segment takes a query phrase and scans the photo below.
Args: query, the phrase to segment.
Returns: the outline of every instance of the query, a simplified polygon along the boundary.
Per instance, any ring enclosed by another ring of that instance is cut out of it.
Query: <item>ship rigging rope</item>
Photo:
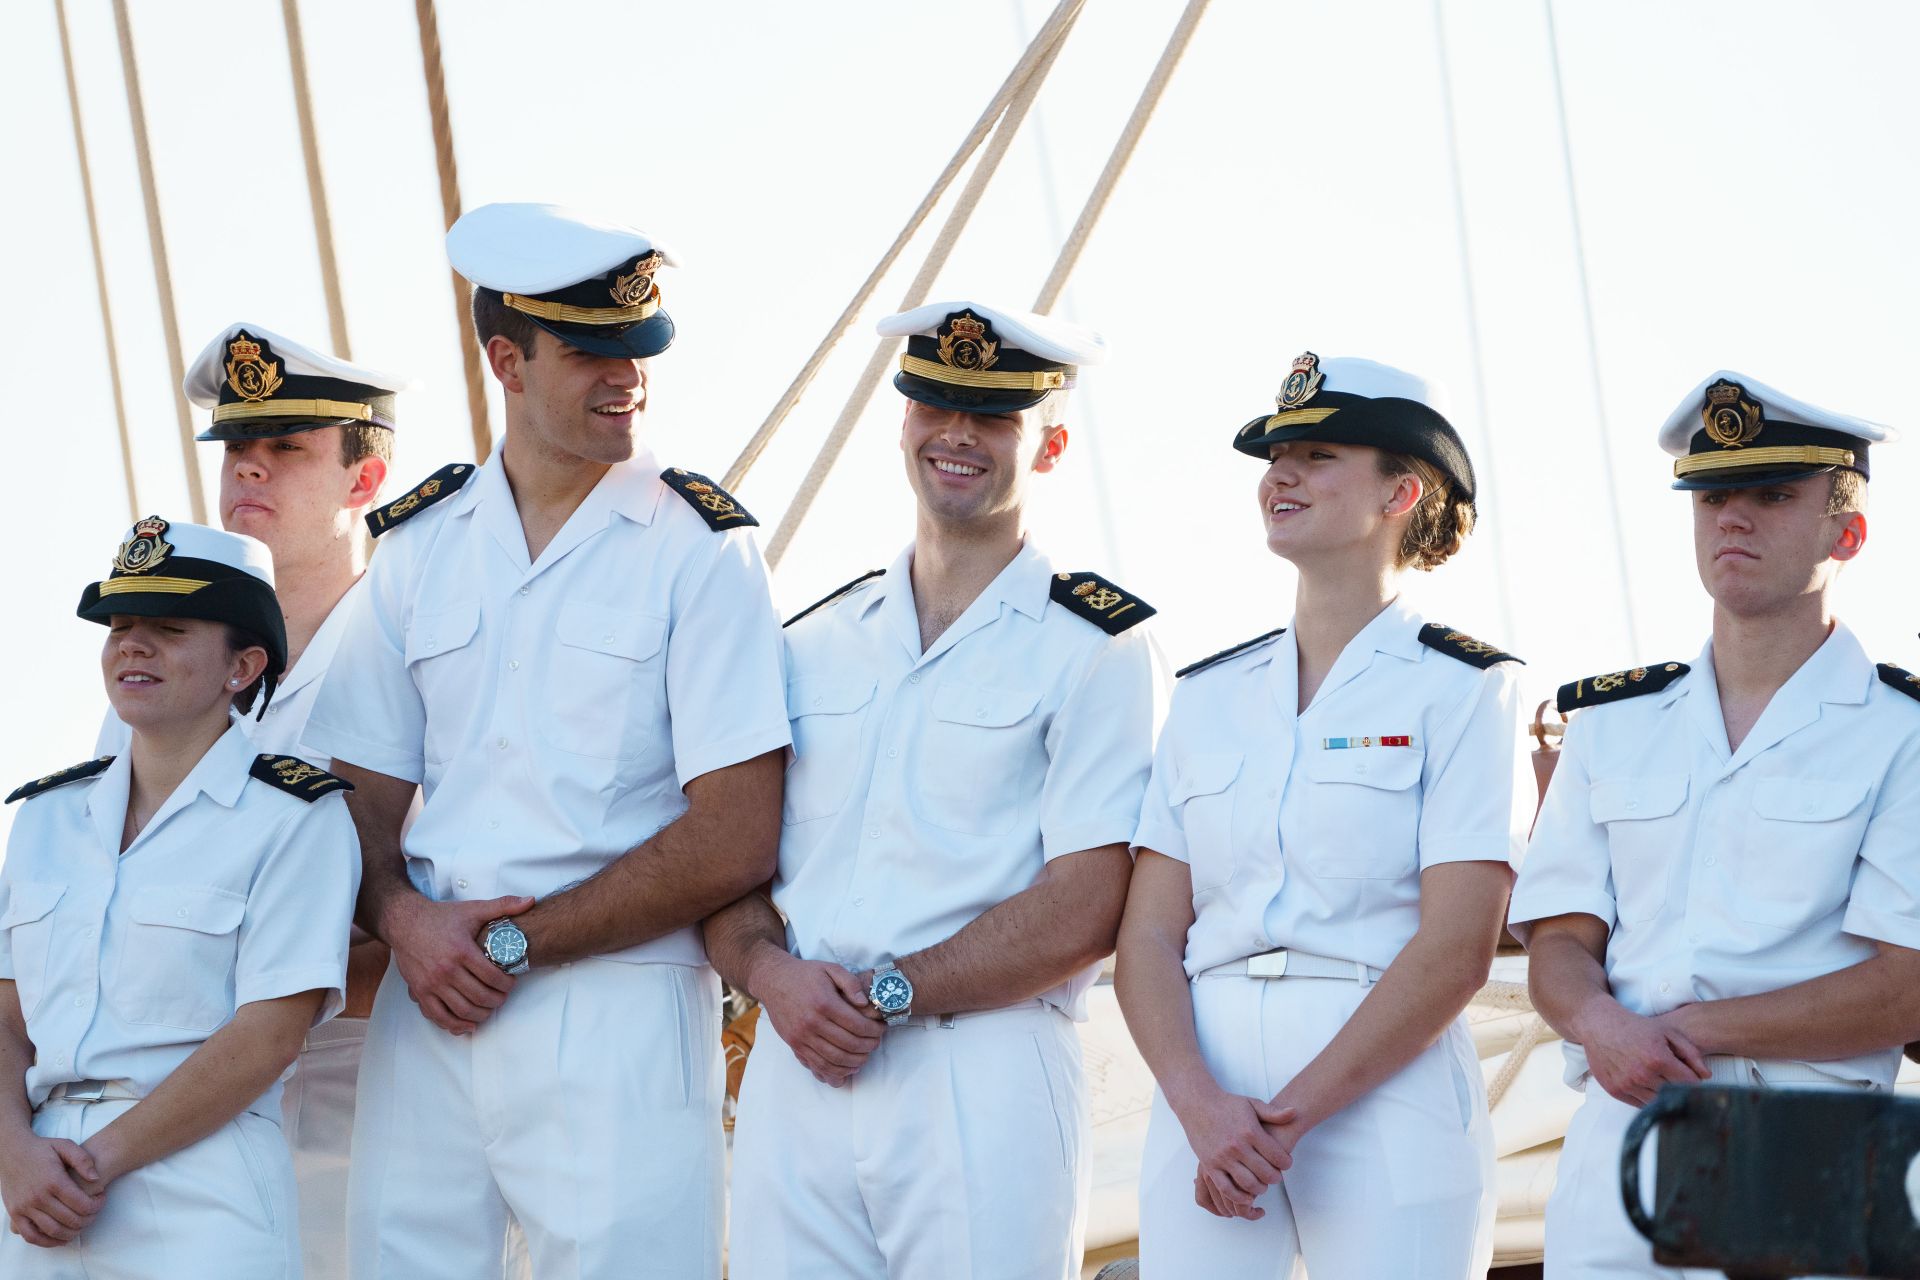
[[[460,194],[434,0],[415,0],[416,13],[444,221],[449,230],[461,214]],[[487,398],[480,360],[480,351],[470,311],[467,287],[459,275],[449,267],[464,369],[475,459],[483,462],[492,451]]]
[[[310,94],[308,72],[297,0],[282,0],[283,17],[313,222],[334,352],[342,360],[352,359],[338,272],[338,267]]]
[[[110,380],[114,403],[130,523],[141,518],[132,458],[124,390],[122,383],[97,214],[71,49],[71,40],[65,9],[65,0],[54,0],[84,204],[86,212]]]
[[[193,522],[207,524],[207,510],[188,403],[182,393],[184,370],[177,316],[135,56],[127,0],[113,0],[120,55],[140,177],[163,331],[172,381],[168,398],[175,407]]]
[[[1084,0],[1062,0],[1014,71],[1019,81],[993,134],[900,305],[902,311],[923,303],[1017,132],[1082,9]],[[777,567],[885,372],[892,366],[898,339],[882,338],[771,539],[765,555],[770,566]]]
[[[1497,1106],[1519,1074],[1531,1052],[1551,1036],[1551,1030],[1543,1019],[1535,1012],[1526,983],[1490,979],[1472,999],[1470,1003],[1529,1014],[1519,1038],[1506,1055],[1499,1070],[1487,1087],[1488,1106],[1490,1110]]]
[[[756,432],[727,471],[721,487],[736,490],[833,351],[965,165],[982,144],[1034,70],[1044,44],[1058,44],[1085,0],[1063,0],[997,91],[911,216]]]

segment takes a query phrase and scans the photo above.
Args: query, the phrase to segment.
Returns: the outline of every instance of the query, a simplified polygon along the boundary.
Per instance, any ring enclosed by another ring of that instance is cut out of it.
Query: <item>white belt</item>
[[[1838,1076],[1803,1062],[1783,1060],[1764,1060],[1724,1055],[1710,1055],[1705,1059],[1710,1073],[1707,1082],[1725,1084],[1771,1086],[1812,1084],[1844,1089],[1850,1088],[1878,1092],[1878,1087],[1870,1082]]]
[[[1038,997],[1015,1004],[992,1009],[945,1014],[932,1014],[912,1015],[892,1025],[897,1027],[952,1028],[956,1022],[989,1015],[1051,1007]]]
[[[105,1101],[138,1101],[141,1096],[119,1082],[89,1080],[63,1083],[53,1087],[44,1105],[56,1103],[76,1103],[81,1104]]]
[[[1266,979],[1289,978],[1317,978],[1355,981],[1365,986],[1378,980],[1383,971],[1360,962],[1333,958],[1291,949],[1282,948],[1209,968],[1196,975],[1197,979],[1216,977],[1246,977]]]

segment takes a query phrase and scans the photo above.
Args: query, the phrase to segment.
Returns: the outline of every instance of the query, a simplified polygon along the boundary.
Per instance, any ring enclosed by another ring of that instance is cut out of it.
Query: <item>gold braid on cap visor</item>
[[[1761,466],[1808,465],[1852,467],[1855,455],[1849,450],[1818,446],[1779,446],[1754,449],[1748,448],[1708,454],[1698,454],[1675,460],[1674,475],[1678,478],[1697,473],[1742,469]]]
[[[212,421],[216,423],[228,421],[288,417],[320,417],[350,419],[356,421],[371,421],[372,407],[366,403],[315,399],[284,399],[219,405],[213,410]]]
[[[98,584],[98,595],[105,596],[137,592],[144,593],[186,595],[191,594],[211,584],[203,581],[173,577],[152,577],[127,576],[108,579]]]
[[[592,308],[567,305],[505,292],[502,297],[506,306],[531,316],[549,321],[600,326],[634,324],[649,318],[660,310],[659,289],[656,285],[646,300],[632,307]]]
[[[1042,391],[1071,388],[1074,384],[1073,373],[1064,369],[1015,372],[999,372],[964,370],[910,355],[902,355],[900,366],[903,372],[920,378],[954,385],[987,389]]]

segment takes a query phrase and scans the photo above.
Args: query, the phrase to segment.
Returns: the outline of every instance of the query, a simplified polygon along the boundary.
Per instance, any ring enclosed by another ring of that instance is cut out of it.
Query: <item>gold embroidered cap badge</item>
[[[998,342],[990,338],[988,325],[969,310],[950,316],[939,338],[937,354],[941,362],[956,369],[984,372],[991,369],[997,361]]]
[[[1749,397],[1744,387],[1727,379],[1720,379],[1708,388],[1701,416],[1706,433],[1714,442],[1725,448],[1739,448],[1751,442],[1760,434],[1763,424],[1763,406]]]
[[[1304,352],[1293,361],[1291,372],[1276,397],[1276,406],[1283,410],[1297,407],[1310,401],[1321,387],[1325,377],[1318,369],[1318,356],[1311,352]]]
[[[243,331],[229,345],[229,360],[225,366],[228,384],[244,401],[258,402],[271,396],[283,383],[278,362],[264,359],[262,345]]]
[[[118,574],[138,574],[148,572],[159,566],[175,548],[163,539],[170,522],[157,516],[149,516],[136,523],[131,537],[120,546],[112,562],[113,571]]]
[[[661,263],[661,255],[655,249],[633,261],[629,274],[617,275],[609,290],[612,300],[618,305],[624,307],[636,307],[648,300],[654,290],[653,278]]]

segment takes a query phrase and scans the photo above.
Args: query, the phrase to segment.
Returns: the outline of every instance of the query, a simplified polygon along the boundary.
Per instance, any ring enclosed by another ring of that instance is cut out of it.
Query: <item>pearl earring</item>
[[[237,678],[229,679],[229,685],[237,688],[240,682]]]

